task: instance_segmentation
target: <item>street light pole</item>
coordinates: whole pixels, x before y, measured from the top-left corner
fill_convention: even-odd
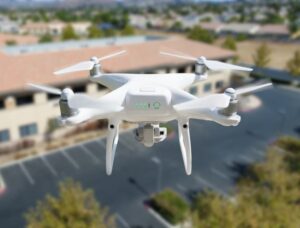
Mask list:
[[[151,160],[158,166],[158,170],[157,185],[157,191],[158,193],[161,189],[161,185],[162,173],[162,164],[159,158],[155,157],[154,156]]]

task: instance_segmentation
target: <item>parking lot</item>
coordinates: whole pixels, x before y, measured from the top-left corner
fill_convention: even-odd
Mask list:
[[[162,223],[149,213],[143,203],[150,195],[161,189],[168,187],[172,188],[180,193],[189,200],[193,193],[207,188],[218,192],[226,197],[231,197],[235,180],[246,165],[264,158],[265,148],[280,134],[297,134],[296,130],[300,125],[300,113],[299,92],[281,88],[276,88],[257,93],[265,106],[251,112],[241,113],[243,122],[237,127],[223,127],[211,122],[197,121],[191,121],[191,137],[193,152],[193,172],[191,176],[185,175],[177,134],[176,123],[172,123],[175,131],[165,142],[158,144],[151,148],[147,148],[135,141],[133,134],[129,132],[121,134],[118,147],[112,176],[107,176],[105,170],[105,139],[94,140],[56,151],[50,154],[42,155],[0,168],[0,172],[6,184],[6,192],[0,197],[0,227],[24,227],[23,213],[35,205],[37,200],[44,198],[45,194],[56,194],[59,181],[70,177],[81,182],[84,187],[94,189],[97,199],[115,215],[118,227],[163,227]]]

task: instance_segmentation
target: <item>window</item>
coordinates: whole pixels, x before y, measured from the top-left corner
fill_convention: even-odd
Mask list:
[[[186,67],[180,67],[182,68],[178,68],[177,73],[185,73],[186,71]]]
[[[17,105],[21,106],[22,105],[32,104],[33,102],[33,96],[32,94],[30,95],[25,95],[17,97],[16,96],[16,101]]]
[[[76,85],[78,86],[73,86],[73,91],[78,93],[82,93],[86,92],[86,85]]]
[[[212,88],[212,87],[211,83],[206,83],[204,86],[204,92],[210,92]]]
[[[190,88],[189,91],[191,94],[196,95],[198,92],[198,88],[195,86],[194,86]]]
[[[32,123],[32,124],[23,125],[19,127],[20,135],[22,137],[30,136],[33,135],[37,134],[37,127],[36,123]]]
[[[60,95],[52,94],[47,94],[47,99],[49,100],[53,100],[61,98],[60,97]]]
[[[216,89],[220,89],[223,88],[224,84],[224,82],[222,81],[217,81],[215,85]]]
[[[5,105],[4,104],[4,100],[0,100],[0,109],[4,109]]]
[[[0,143],[9,141],[10,139],[9,130],[5,129],[6,130],[0,130]]]

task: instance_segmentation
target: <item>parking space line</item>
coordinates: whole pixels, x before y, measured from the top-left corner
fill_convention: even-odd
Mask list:
[[[26,168],[22,162],[21,162],[19,163],[18,163],[25,177],[26,177],[30,184],[34,185],[35,183],[34,179],[33,178],[30,174],[28,170]]]
[[[226,180],[230,181],[231,180],[230,177],[227,176],[223,173],[217,169],[213,167],[211,169],[212,172],[218,176],[219,176]]]
[[[54,168],[49,162],[46,158],[45,156],[40,156],[40,158],[45,165],[54,176],[58,176],[58,175],[55,169]]]
[[[116,213],[116,217],[117,219],[124,227],[129,228],[130,226],[126,220],[118,213]]]
[[[204,179],[198,175],[195,175],[194,177],[198,182],[206,187],[207,187],[215,191],[220,193],[221,194],[226,197],[230,197],[229,196],[227,193],[213,185],[213,184]]]
[[[229,158],[225,159],[225,163],[229,166],[231,166],[229,167],[233,166],[233,162],[235,161],[231,160],[230,156]]]
[[[93,154],[90,150],[83,145],[80,145],[80,148],[92,159],[95,163],[99,164],[101,163],[100,159]]]
[[[250,163],[254,162],[252,161],[254,160],[249,157],[243,154],[244,155],[240,155],[240,158],[246,162]]]
[[[176,187],[181,191],[185,192],[187,189],[187,188],[180,184],[176,184]]]
[[[265,152],[266,151],[262,150],[256,148],[253,148],[252,151],[256,154],[260,156],[265,156]]]
[[[61,150],[64,157],[77,169],[81,168],[79,166],[73,158],[63,149],[64,150]]]

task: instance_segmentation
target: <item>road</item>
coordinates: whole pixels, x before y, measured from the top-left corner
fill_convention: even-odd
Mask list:
[[[117,152],[112,176],[107,176],[105,170],[105,139],[99,139],[78,145],[1,168],[0,173],[6,182],[7,190],[0,198],[0,227],[24,227],[25,223],[23,216],[24,212],[35,205],[37,200],[44,198],[45,194],[57,194],[57,188],[59,181],[70,177],[81,182],[84,187],[94,189],[97,199],[105,206],[109,207],[111,213],[115,214],[118,227],[163,227],[161,223],[148,212],[143,203],[150,195],[156,192],[160,165],[162,169],[161,188],[172,188],[182,194],[188,201],[191,194],[207,188],[218,192],[226,197],[233,193],[235,180],[246,165],[263,159],[266,146],[270,143],[280,134],[297,134],[300,124],[300,107],[299,98],[300,92],[281,88],[276,88],[256,93],[262,100],[264,106],[256,110],[245,113],[241,113],[242,121],[238,127],[223,127],[211,122],[199,121],[192,121],[190,125],[193,154],[193,174],[186,177],[177,138],[177,128],[174,135],[162,143],[158,144],[151,148],[147,148],[135,141],[132,132],[121,134]],[[160,164],[154,162],[153,158],[160,161]]]

